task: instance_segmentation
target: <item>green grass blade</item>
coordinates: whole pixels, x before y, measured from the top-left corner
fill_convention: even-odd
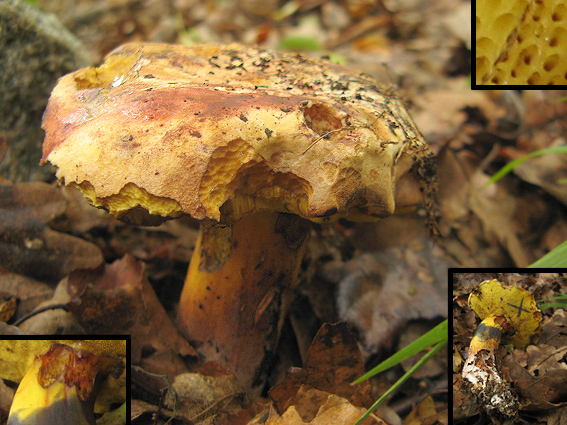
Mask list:
[[[550,303],[548,304],[537,305],[539,306],[537,307],[541,310],[548,308],[567,308],[567,303]]]
[[[316,51],[321,50],[321,46],[317,40],[313,37],[301,36],[291,36],[281,40],[279,46],[280,49],[288,50],[301,51]]]
[[[496,182],[502,178],[516,167],[524,162],[529,159],[546,154],[553,153],[558,153],[567,154],[567,146],[563,145],[539,150],[528,154],[521,157],[516,160],[512,161],[505,166],[492,176],[489,180],[484,186],[486,187]]]
[[[436,344],[440,342],[447,342],[448,338],[448,320],[447,319],[428,332],[381,363],[362,376],[355,380],[352,384],[357,384],[391,367],[416,354],[428,347]]]
[[[546,299],[537,300],[537,303],[543,303],[560,301],[565,302],[567,301],[567,294],[559,294],[558,296]]]
[[[567,267],[567,240],[560,245],[538,260],[529,266],[529,268],[556,268]]]
[[[363,421],[390,395],[395,391],[408,379],[439,351],[447,344],[448,336],[447,334],[447,339],[439,342],[427,353],[407,372],[389,389],[353,424],[358,425]]]

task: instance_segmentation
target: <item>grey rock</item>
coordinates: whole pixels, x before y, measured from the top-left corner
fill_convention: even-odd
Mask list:
[[[41,148],[44,135],[40,127],[42,115],[51,91],[60,76],[90,64],[90,60],[81,42],[70,33],[54,15],[42,12],[22,0],[0,0],[0,138],[7,140],[8,148],[6,155],[0,166],[0,175],[15,182],[52,179],[54,174],[49,166],[40,167]]]

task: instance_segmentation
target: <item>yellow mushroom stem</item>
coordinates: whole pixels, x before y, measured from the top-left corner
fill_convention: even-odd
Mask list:
[[[36,356],[31,366],[20,383],[13,400],[7,425],[95,425],[94,406],[97,392],[101,381],[116,365],[119,360],[107,357],[97,356],[85,351],[79,351],[63,345],[54,345],[48,352],[40,356]]]
[[[476,353],[482,349],[490,351],[494,351],[500,345],[502,333],[509,331],[510,327],[505,317],[501,316],[490,316],[482,321],[477,328],[471,341],[469,352],[469,356]]]
[[[500,344],[502,333],[513,331],[505,317],[496,315],[488,317],[481,322],[474,334],[462,372],[463,379],[470,384],[471,391],[475,396],[481,406],[489,412],[496,411],[503,415],[514,416],[518,408],[518,398],[511,392],[509,384],[501,377],[496,364],[494,352]]]
[[[217,360],[230,368],[246,388],[259,390],[264,382],[278,342],[283,322],[293,297],[293,291],[296,286],[311,223],[293,214],[262,212],[247,217],[230,226],[202,225],[181,297],[178,315],[179,327],[186,338],[200,346],[199,351],[208,360]]]

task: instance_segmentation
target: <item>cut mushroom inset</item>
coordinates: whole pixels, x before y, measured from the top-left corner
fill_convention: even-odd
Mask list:
[[[20,382],[10,409],[7,425],[50,425],[54,424],[69,425],[95,425],[94,409],[107,408],[111,402],[125,402],[126,392],[125,372],[126,340],[0,340],[0,378]]]
[[[53,92],[42,122],[46,133],[43,160],[56,165],[59,181],[78,188],[93,205],[107,210],[121,219],[135,224],[154,225],[187,213],[201,222],[201,229],[180,302],[178,320],[181,331],[210,359],[219,360],[234,370],[247,388],[261,388],[278,341],[284,317],[293,296],[309,230],[309,221],[328,222],[343,217],[354,221],[383,219],[394,212],[396,185],[415,163],[431,156],[422,137],[401,102],[372,79],[330,62],[236,45],[205,45],[188,47],[160,44],[125,44],[111,53],[100,67],[83,69],[62,78]]]

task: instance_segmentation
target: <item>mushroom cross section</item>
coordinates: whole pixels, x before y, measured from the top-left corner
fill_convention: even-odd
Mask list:
[[[100,67],[83,69],[61,78],[51,96],[42,124],[46,132],[42,162],[48,161],[57,167],[57,176],[63,184],[77,187],[94,206],[105,209],[120,219],[137,225],[156,225],[166,220],[188,214],[201,222],[201,230],[180,303],[178,325],[187,338],[201,347],[201,352],[232,367],[248,389],[262,386],[297,279],[309,230],[308,221],[327,222],[341,218],[357,221],[377,220],[394,213],[396,186],[416,161],[430,156],[427,146],[401,101],[375,80],[328,61],[234,44],[184,46],[144,43],[123,44],[108,55]]]
[[[95,425],[95,412],[107,412],[112,403],[124,403],[126,398],[126,340],[26,340],[0,340],[0,378],[20,383],[10,409],[8,425],[28,424],[41,425],[61,424],[66,425]]]

